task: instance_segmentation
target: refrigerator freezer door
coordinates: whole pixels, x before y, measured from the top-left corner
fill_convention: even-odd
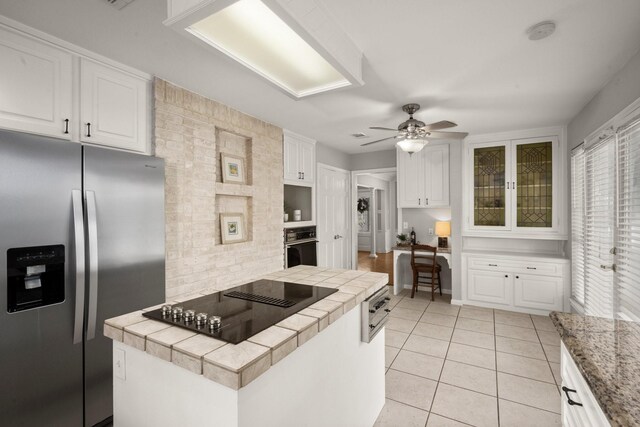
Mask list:
[[[19,133],[0,131],[0,375],[4,390],[0,395],[0,423],[9,426],[31,426],[54,425],[77,426],[83,423],[83,349],[81,343],[73,344],[75,309],[75,261],[72,190],[81,190],[81,147],[77,144]],[[8,285],[7,257],[9,248],[23,248],[50,245],[64,245],[64,298],[61,302],[11,313],[7,312]],[[25,274],[39,275],[37,282],[25,288],[32,292],[53,284],[45,282],[49,267],[44,259],[35,261]],[[32,250],[26,250],[35,257],[43,257]],[[26,262],[22,256],[18,263]],[[16,278],[16,270],[11,273]]]
[[[87,288],[87,335],[85,343],[85,384],[86,426],[92,426],[112,415],[112,342],[102,334],[104,320],[116,316],[164,302],[165,297],[164,248],[164,164],[162,159],[93,147],[84,146],[84,186],[87,217],[87,257],[88,261],[87,274],[91,282]]]

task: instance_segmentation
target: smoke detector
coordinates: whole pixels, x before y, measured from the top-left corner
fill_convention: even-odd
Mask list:
[[[529,40],[535,41],[543,39],[548,37],[554,33],[556,28],[556,24],[551,21],[544,21],[534,25],[529,28],[526,32],[528,36]]]
[[[135,0],[104,0],[108,3],[117,9],[120,10],[126,6],[134,1]]]

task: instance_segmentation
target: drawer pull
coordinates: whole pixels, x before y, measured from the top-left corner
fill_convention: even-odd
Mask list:
[[[574,389],[569,389],[568,387],[564,386],[562,388],[563,392],[564,391],[567,398],[568,404],[572,406],[583,406],[583,404],[577,402],[571,399],[571,398],[569,395],[570,391],[572,393],[576,393],[576,390]]]
[[[538,268],[534,267],[527,267],[528,270],[535,270]]]
[[[488,264],[488,266],[496,267],[499,265],[495,264]]]

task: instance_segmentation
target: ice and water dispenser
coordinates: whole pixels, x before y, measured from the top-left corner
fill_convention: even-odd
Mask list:
[[[7,311],[11,313],[59,303],[65,300],[65,252],[64,245],[51,245],[45,246],[18,248],[12,248],[7,251],[7,300],[8,304]]]

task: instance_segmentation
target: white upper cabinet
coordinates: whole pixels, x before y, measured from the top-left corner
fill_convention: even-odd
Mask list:
[[[419,152],[412,155],[397,149],[398,190],[398,208],[420,208],[443,207],[449,206],[449,144],[444,144],[428,145]]]
[[[6,23],[4,19],[0,23],[0,128],[8,129],[67,139],[76,142],[90,143],[144,153],[148,151],[150,136],[150,76],[104,58],[53,37],[38,33],[34,37],[34,30],[16,23]]]
[[[284,160],[284,180],[286,184],[297,185],[313,185],[315,174],[316,155],[315,146],[315,140],[310,139],[286,130],[284,132],[283,150]]]
[[[540,136],[535,136],[536,131],[531,131],[514,134],[512,139],[480,140],[468,139],[464,157],[464,214],[463,235],[470,236],[509,237],[552,239],[567,239],[566,216],[567,204],[564,196],[566,177],[564,149],[561,142],[564,131],[560,128],[554,128],[545,133],[541,130]]]
[[[4,28],[0,26],[0,127],[61,138],[70,139],[72,122],[72,54],[49,44]]]
[[[82,127],[80,134],[80,141],[99,144],[136,151],[145,151],[147,140],[147,113],[148,81],[105,65],[83,58],[80,65],[80,112]]]

